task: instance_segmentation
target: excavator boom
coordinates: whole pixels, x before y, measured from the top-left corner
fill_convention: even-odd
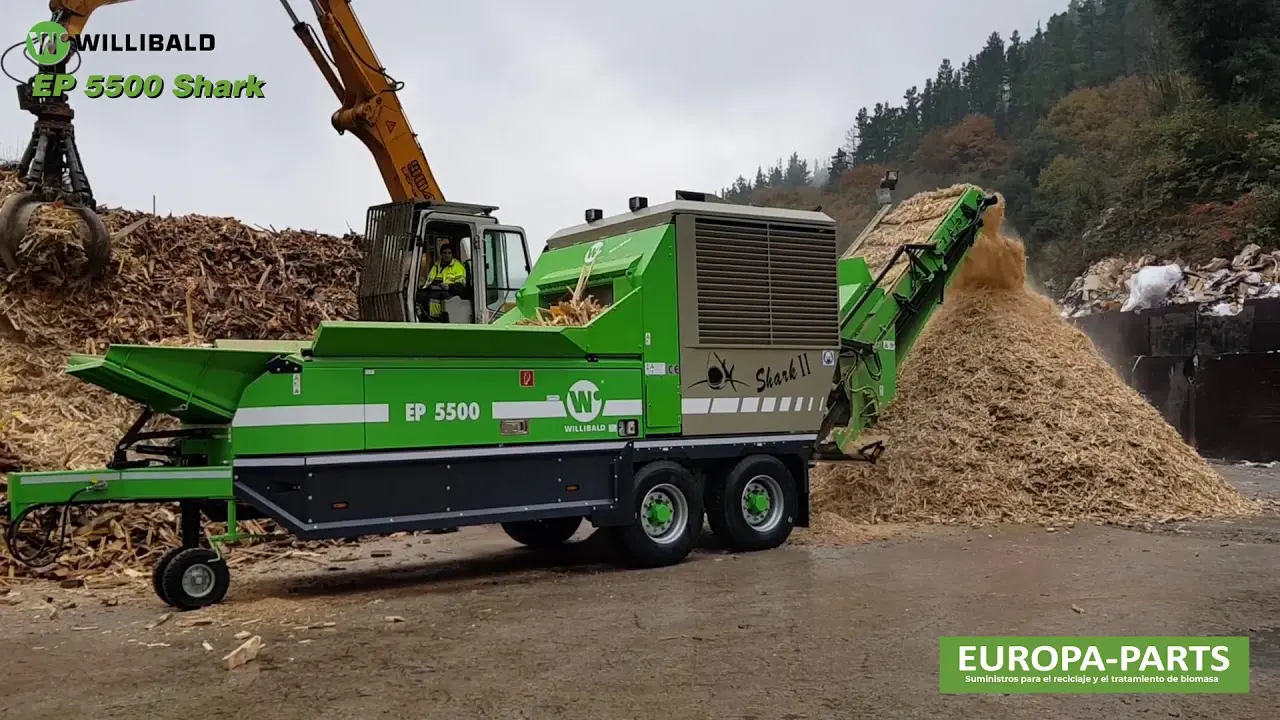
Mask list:
[[[362,141],[372,154],[393,201],[416,200],[444,201],[444,197],[396,93],[403,85],[388,74],[379,61],[348,0],[310,0],[326,42],[328,53],[322,48],[313,28],[299,18],[287,0],[279,0],[293,22],[293,29],[343,106],[332,115],[332,124],[339,134],[350,132]]]
[[[348,0],[310,0],[324,39],[295,13],[288,0],[281,0],[297,34],[342,105],[331,117],[338,134],[353,133],[371,152],[393,201],[418,200],[444,202],[443,195],[396,93],[403,85],[390,76],[381,65]],[[17,255],[33,214],[40,205],[55,202],[79,214],[86,228],[83,244],[87,261],[80,277],[71,284],[82,285],[101,275],[111,260],[111,237],[100,215],[75,142],[72,107],[65,96],[43,97],[33,92],[34,77],[18,87],[20,108],[37,116],[32,136],[17,168],[25,188],[0,204],[0,261],[10,273],[18,271]],[[132,0],[49,0],[52,21],[63,28],[63,38],[42,37],[30,40],[28,45],[38,42],[50,48],[59,43],[69,43],[81,34],[91,14],[100,7]],[[66,72],[68,61],[76,54],[74,45],[68,54],[52,65],[37,64],[36,75]]]

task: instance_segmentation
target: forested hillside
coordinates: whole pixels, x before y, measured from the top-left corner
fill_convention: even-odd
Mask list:
[[[1280,239],[1280,1],[1261,0],[1072,0],[1067,10],[1048,19],[1029,37],[993,32],[978,52],[957,66],[944,58],[935,76],[905,90],[901,100],[859,110],[844,142],[821,168],[811,168],[797,155],[739,179],[723,192],[731,201],[822,208],[842,222],[845,239],[855,236],[874,209],[874,188],[888,167],[902,171],[899,195],[960,181],[976,182],[1005,194],[1013,227],[1025,238],[1034,275],[1057,290],[1091,262],[1107,256],[1148,252],[1189,261],[1225,255],[1252,241],[1273,248]]]

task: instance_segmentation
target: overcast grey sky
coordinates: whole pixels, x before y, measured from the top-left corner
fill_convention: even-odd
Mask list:
[[[618,3],[578,0],[474,0],[467,2],[361,0],[354,5],[388,73],[406,84],[399,95],[448,199],[499,205],[502,221],[526,227],[534,253],[555,229],[581,222],[583,208],[600,207],[608,214],[624,211],[630,195],[666,202],[676,188],[714,191],[794,150],[810,160],[831,155],[861,106],[900,99],[903,89],[932,76],[943,56],[958,64],[980,48],[991,31],[1031,33],[1037,23],[1066,8],[1067,0],[992,0],[974,5],[933,0],[695,0]],[[339,137],[328,124],[336,99],[296,38],[278,0],[136,0],[96,11],[86,33],[214,33],[218,44],[214,53],[86,53],[79,74],[159,74],[168,81],[181,72],[235,80],[253,72],[267,81],[265,100],[176,99],[167,94],[156,100],[73,96],[79,146],[100,203],[149,210],[154,193],[160,212],[234,215],[250,223],[328,231],[363,230],[365,208],[389,199],[369,152],[353,136]],[[0,96],[0,151],[18,152],[30,133],[32,117],[19,111],[11,92]],[[35,21],[49,18],[44,0],[1,0],[6,8],[0,31],[18,43]],[[16,50],[5,62],[11,74],[27,78],[30,68]],[[309,0],[293,0],[294,9],[311,20]]]

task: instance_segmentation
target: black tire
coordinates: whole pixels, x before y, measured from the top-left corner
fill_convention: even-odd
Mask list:
[[[163,575],[166,569],[176,555],[185,548],[177,547],[166,551],[154,565],[152,575],[153,589],[157,597],[167,604],[169,604],[163,585]]]
[[[713,481],[708,491],[708,519],[714,534],[734,552],[749,552],[776,548],[786,541],[794,527],[798,496],[795,479],[782,461],[775,457],[766,455],[754,455],[740,460],[721,480]],[[768,508],[746,508],[745,491],[749,485],[764,492],[752,494],[767,496]]]
[[[161,583],[167,603],[178,610],[186,611],[214,605],[223,599],[229,587],[230,577],[225,563],[214,551],[204,548],[185,548],[175,555],[163,571]],[[184,587],[183,579],[190,572],[197,575],[197,579],[205,580],[205,587],[198,592],[189,585]]]
[[[631,566],[648,568],[670,566],[683,561],[695,547],[702,531],[704,503],[692,473],[681,465],[670,461],[656,461],[643,466],[635,475],[635,518],[629,525],[611,528],[615,544],[624,563]],[[650,507],[657,511],[657,505],[666,505],[673,514],[669,521],[664,523],[662,518],[649,516]],[[656,496],[660,494],[666,497],[667,502]],[[651,535],[651,531],[663,533],[657,536]],[[683,519],[679,516],[683,503]]]
[[[502,523],[502,529],[513,540],[532,549],[544,549],[561,545],[568,541],[577,531],[581,525],[583,518],[578,516],[529,521],[523,521]]]

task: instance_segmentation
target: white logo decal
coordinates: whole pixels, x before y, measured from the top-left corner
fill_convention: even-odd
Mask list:
[[[569,415],[575,420],[581,423],[590,423],[598,417],[603,409],[599,388],[593,383],[587,380],[579,380],[569,388],[567,408]]]
[[[584,265],[590,264],[598,258],[604,247],[604,241],[598,241],[590,246],[584,258]]]
[[[822,364],[825,366],[835,366],[835,355],[834,351],[826,350],[828,351],[823,351],[822,358]]]

